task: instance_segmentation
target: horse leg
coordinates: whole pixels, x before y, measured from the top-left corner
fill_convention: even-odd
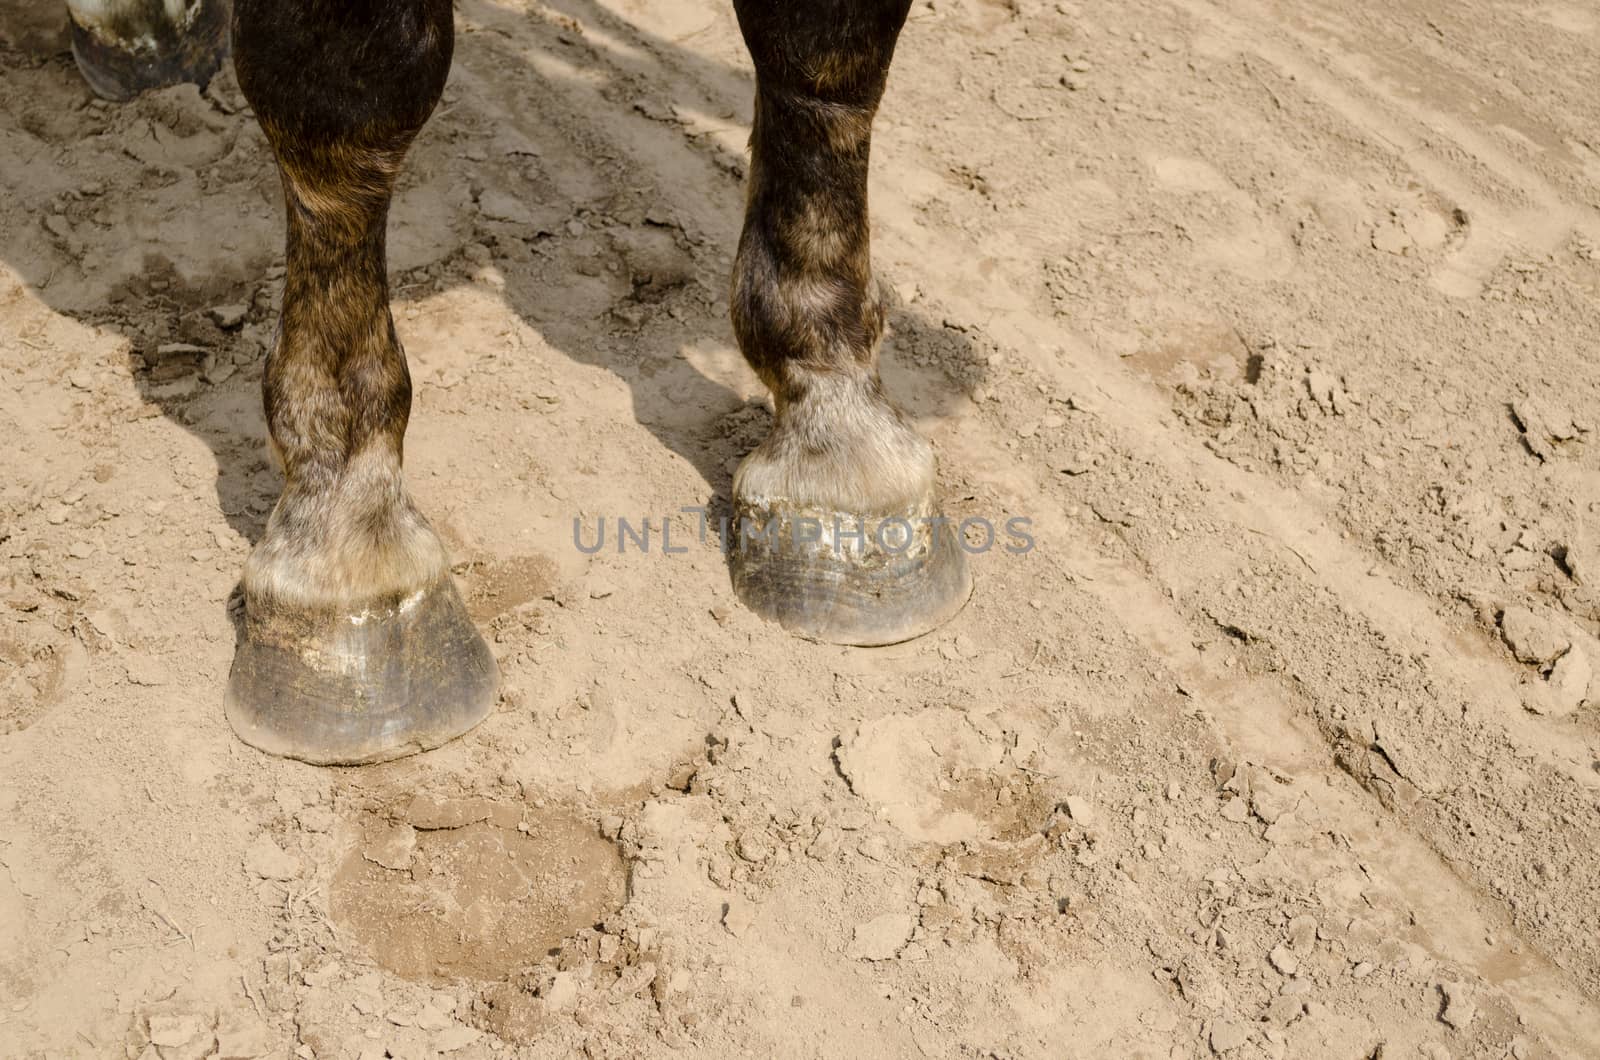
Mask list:
[[[282,318],[264,372],[264,404],[273,446],[286,484],[244,572],[245,630],[231,678],[226,712],[241,738],[264,751],[319,763],[357,763],[388,759],[442,744],[481,721],[493,704],[498,676],[492,656],[465,612],[442,543],[409,498],[401,479],[402,443],[411,404],[410,379],[388,306],[384,229],[393,186],[405,152],[441,97],[453,46],[451,0],[238,0],[233,20],[238,80],[275,154],[285,192],[288,227]]]
[[[931,631],[958,611],[971,593],[964,553],[936,503],[934,452],[884,394],[877,368],[885,313],[870,267],[867,184],[871,127],[910,0],[733,0],[757,74],[747,211],[733,278],[732,318],[742,352],[773,394],[776,416],[771,434],[742,462],[734,478],[734,506],[740,532],[732,563],[735,588],[749,607],[802,635],[840,643],[884,645]]]
[[[148,89],[185,82],[208,83],[228,53],[229,0],[67,0],[74,57],[82,74],[96,95],[122,102]]]

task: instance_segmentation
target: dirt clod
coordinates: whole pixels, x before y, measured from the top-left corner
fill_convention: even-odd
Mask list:
[[[1570,641],[1552,621],[1525,607],[1507,607],[1501,619],[1501,631],[1508,645],[1520,661],[1541,667],[1549,667],[1570,645]]]

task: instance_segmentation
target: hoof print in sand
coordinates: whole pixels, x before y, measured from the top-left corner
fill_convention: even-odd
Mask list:
[[[342,936],[352,939],[380,965],[401,977],[422,980],[462,977],[493,981],[537,962],[573,934],[621,908],[626,896],[626,869],[617,849],[586,819],[556,805],[537,809],[479,799],[441,800],[419,796],[387,817],[371,816],[361,822],[362,839],[346,856],[332,883],[331,910]]]
[[[946,845],[968,841],[1016,841],[1038,831],[1049,818],[1055,801],[1036,779],[1006,762],[1006,745],[1000,732],[986,732],[966,714],[949,708],[914,714],[896,714],[861,724],[837,751],[838,763],[853,792],[867,802],[880,816],[912,840]]]

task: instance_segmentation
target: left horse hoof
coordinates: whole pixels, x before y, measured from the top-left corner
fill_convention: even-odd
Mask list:
[[[741,600],[758,614],[805,638],[860,647],[895,644],[930,632],[957,615],[973,590],[964,552],[953,528],[930,507],[894,516],[868,518],[826,510],[737,503],[736,535],[730,560],[734,587]]]
[[[431,586],[408,595],[381,600],[358,611],[247,604],[244,636],[237,650],[226,701],[226,715],[242,741],[263,751],[320,765],[353,765],[385,761],[437,747],[473,728],[493,710],[499,676],[493,656],[471,621],[449,573]]]
[[[229,50],[230,0],[199,0],[174,17],[164,5],[123,0],[68,0],[73,55],[82,76],[97,95],[111,101],[123,102],[151,89],[189,82],[205,86],[220,67]]]

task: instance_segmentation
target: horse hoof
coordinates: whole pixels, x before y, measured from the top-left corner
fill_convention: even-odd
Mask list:
[[[244,634],[236,654],[226,700],[226,715],[242,741],[267,753],[320,765],[356,765],[388,760],[438,747],[473,728],[493,710],[499,675],[492,653],[472,623],[449,573],[432,585],[407,596],[386,598],[360,610],[313,610],[247,603]]]
[[[964,551],[950,523],[933,517],[933,509],[872,518],[825,510],[742,503],[736,506],[736,533],[730,558],[735,591],[750,610],[805,638],[846,645],[875,646],[907,641],[938,628],[961,610],[973,589]]]
[[[204,87],[219,69],[229,50],[230,0],[200,0],[174,18],[163,5],[134,3],[127,0],[91,3],[69,0],[72,53],[82,76],[98,97],[123,102],[151,89],[188,82]]]

